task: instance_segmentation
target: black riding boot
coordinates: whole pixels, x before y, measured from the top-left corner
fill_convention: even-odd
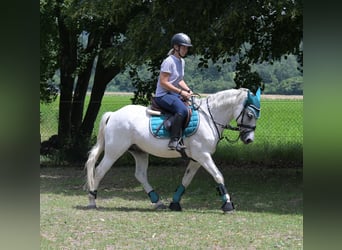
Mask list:
[[[173,118],[174,118],[171,128],[170,135],[171,138],[169,144],[168,143],[168,148],[171,150],[179,149],[180,150],[186,148],[184,145],[180,144],[179,143],[180,140],[182,135],[182,130],[184,119],[182,116],[176,113]]]

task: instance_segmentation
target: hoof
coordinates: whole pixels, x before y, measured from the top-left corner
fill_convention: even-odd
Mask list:
[[[155,203],[154,206],[155,210],[163,210],[167,209],[167,206],[165,205],[161,202],[162,203]]]
[[[169,206],[169,209],[173,211],[182,211],[182,209],[179,202],[171,202]]]
[[[222,205],[221,209],[222,209],[224,213],[229,213],[234,211],[234,204],[231,202],[226,202]]]
[[[97,209],[97,206],[95,205],[89,205],[88,204],[87,209]]]

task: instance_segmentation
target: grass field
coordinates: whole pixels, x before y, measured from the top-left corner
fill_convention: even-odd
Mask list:
[[[134,176],[134,168],[130,166],[112,168],[107,174],[100,185],[97,202],[98,210],[86,210],[87,195],[83,188],[85,171],[75,168],[41,168],[40,183],[40,229],[41,249],[303,249],[303,196],[302,169],[266,169],[254,167],[241,169],[222,166],[220,167],[236,208],[234,213],[225,215],[220,211],[221,201],[215,190],[216,184],[210,175],[201,168],[185,193],[181,202],[183,208],[183,212],[156,211],[151,208],[148,197]],[[185,170],[183,166],[173,167],[151,166],[149,170],[149,178],[152,185],[166,203],[170,202],[173,192],[180,182]]]

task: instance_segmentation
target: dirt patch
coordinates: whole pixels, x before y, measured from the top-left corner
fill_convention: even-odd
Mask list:
[[[303,95],[261,95],[261,99],[280,99],[285,100],[283,99],[292,100],[301,100],[303,99]]]

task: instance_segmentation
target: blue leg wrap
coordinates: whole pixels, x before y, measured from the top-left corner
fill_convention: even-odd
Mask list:
[[[149,192],[148,195],[149,196],[152,203],[154,203],[158,202],[159,199],[159,195],[153,190]]]
[[[179,185],[175,192],[173,196],[173,201],[174,203],[178,203],[181,199],[181,198],[185,191],[185,187],[181,184],[182,185]]]
[[[226,202],[227,200],[226,194],[228,193],[226,188],[223,184],[219,184],[219,186],[217,188],[218,191],[221,196],[223,202]]]

